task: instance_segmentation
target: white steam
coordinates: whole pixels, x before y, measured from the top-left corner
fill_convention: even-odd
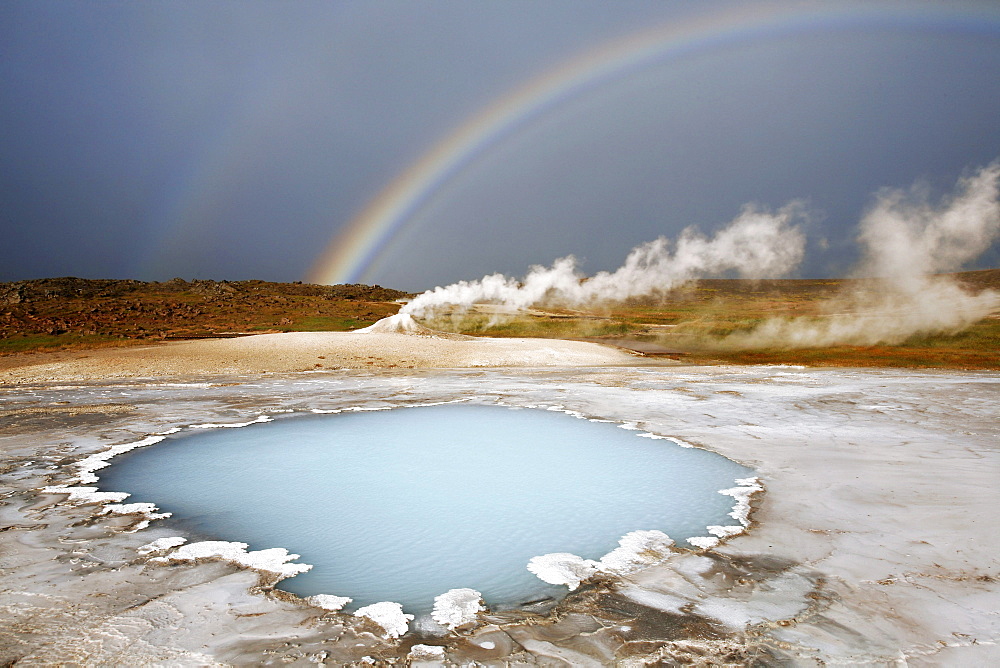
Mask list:
[[[728,337],[725,343],[742,347],[774,346],[807,347],[842,344],[863,345],[900,342],[915,334],[958,332],[1000,308],[1000,294],[993,291],[971,292],[948,277],[932,274],[956,271],[985,252],[1000,235],[1000,162],[993,163],[958,182],[954,193],[937,205],[930,203],[926,189],[914,188],[908,190],[886,189],[878,193],[876,202],[861,220],[858,240],[864,252],[857,276],[872,279],[830,303],[827,316],[812,318],[774,319],[765,322],[751,332]]]
[[[929,203],[926,189],[914,188],[908,190],[884,189],[879,193],[875,204],[862,220],[858,239],[866,251],[861,270],[867,275],[888,278],[898,285],[906,284],[917,276],[958,270],[987,250],[1000,233],[1000,162],[995,162],[958,182],[955,193],[936,206]]]
[[[620,301],[632,297],[661,294],[700,277],[734,271],[744,278],[764,278],[784,275],[796,267],[802,259],[805,242],[804,235],[794,221],[805,216],[801,204],[791,203],[773,214],[748,205],[734,221],[709,240],[690,227],[682,232],[672,252],[670,241],[662,237],[634,248],[622,266],[613,272],[601,272],[588,279],[578,272],[576,258],[569,256],[556,260],[551,267],[534,266],[521,282],[496,273],[475,281],[464,281],[425,292],[406,305],[400,313],[424,318],[444,309],[464,310],[476,303],[491,303],[521,309],[536,305],[585,306],[607,301]]]
[[[992,291],[973,292],[940,273],[958,271],[989,248],[1000,235],[1000,160],[960,179],[953,194],[933,204],[925,188],[883,189],[861,220],[857,238],[863,256],[848,290],[823,305],[823,315],[768,319],[754,329],[713,341],[725,347],[804,347],[898,343],[916,334],[958,332],[1000,308],[1000,293]],[[601,272],[588,278],[578,271],[575,257],[558,258],[550,267],[534,266],[521,281],[496,273],[475,281],[463,281],[423,293],[401,309],[399,319],[435,317],[446,311],[461,315],[476,303],[498,304],[512,311],[537,306],[592,307],[633,297],[663,295],[680,286],[706,276],[735,273],[744,278],[781,277],[796,268],[803,258],[805,238],[797,222],[805,217],[804,207],[796,201],[773,213],[749,205],[726,227],[709,239],[688,227],[674,243],[662,237],[632,249],[623,265],[613,272]]]

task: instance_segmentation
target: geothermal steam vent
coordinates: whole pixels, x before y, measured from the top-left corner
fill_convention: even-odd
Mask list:
[[[661,530],[679,543],[739,524],[732,518],[734,498],[719,493],[752,473],[748,469],[718,455],[606,423],[583,420],[556,411],[455,404],[290,418],[171,439],[118,458],[100,475],[102,489],[131,492],[133,501],[150,501],[171,513],[180,530],[216,539],[249,543],[251,549],[285,547],[314,568],[282,582],[280,587],[304,596],[322,594],[351,597],[355,608],[382,601],[400,602],[408,613],[429,613],[435,596],[456,588],[476,589],[494,610],[565,592],[567,588],[544,583],[525,567],[533,557],[553,553],[569,553],[595,560],[616,548],[620,537],[635,530]]]

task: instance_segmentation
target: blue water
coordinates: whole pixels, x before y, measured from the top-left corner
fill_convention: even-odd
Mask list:
[[[622,534],[639,529],[661,529],[681,544],[685,537],[706,535],[706,525],[731,523],[732,498],[717,493],[753,471],[715,454],[638,436],[636,432],[551,411],[470,405],[446,405],[317,416],[294,416],[267,423],[175,437],[117,458],[101,474],[101,489],[132,492],[129,502],[152,501],[191,531],[217,539],[250,543],[250,549],[285,547],[315,568],[281,583],[281,588],[304,596],[322,593],[354,597],[353,608],[382,600],[398,601],[411,613],[429,612],[435,596],[457,586],[478,589],[496,609],[567,590],[544,584],[525,569],[530,557],[551,552],[569,552],[595,560],[615,547]]]

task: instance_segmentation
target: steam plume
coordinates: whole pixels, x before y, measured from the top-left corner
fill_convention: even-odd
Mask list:
[[[578,272],[576,259],[571,255],[557,260],[550,267],[534,266],[521,282],[497,273],[475,281],[464,281],[423,293],[403,308],[400,313],[418,317],[430,316],[443,309],[466,309],[475,303],[488,302],[514,308],[525,308],[535,305],[564,306],[591,306],[606,301],[620,301],[630,297],[660,294],[703,276],[734,271],[744,278],[763,278],[783,275],[795,268],[802,259],[805,241],[804,235],[794,221],[804,216],[804,208],[794,201],[773,214],[749,205],[725,228],[709,239],[689,227],[682,232],[671,252],[671,242],[662,237],[634,248],[623,265],[613,272],[601,272],[588,279]]]
[[[858,240],[864,251],[856,276],[876,279],[830,303],[827,317],[768,320],[750,333],[727,337],[726,344],[742,347],[776,346],[807,347],[841,344],[868,345],[900,342],[917,333],[958,332],[1000,307],[1000,294],[993,291],[971,292],[946,276],[934,276],[936,272],[955,272],[987,250],[1000,234],[1000,162],[995,162],[958,181],[955,192],[937,205],[930,203],[926,189],[915,187],[909,190],[883,189],[861,222]]]

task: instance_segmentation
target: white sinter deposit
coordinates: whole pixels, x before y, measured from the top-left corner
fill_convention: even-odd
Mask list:
[[[240,665],[284,662],[341,665],[406,660],[410,645],[393,640],[410,628],[407,613],[392,603],[376,604],[363,618],[269,593],[275,572],[301,568],[276,550],[262,562],[237,543],[187,548],[168,518],[133,533],[143,516],[103,512],[108,503],[127,505],[112,491],[100,491],[79,480],[112,447],[190,424],[249,422],[273,408],[326,412],[464,399],[518,406],[553,407],[608,419],[728,456],[754,469],[759,479],[729,490],[735,503],[733,524],[707,527],[704,539],[729,538],[709,549],[687,550],[654,540],[655,564],[625,557],[626,574],[603,573],[592,590],[557,603],[551,615],[508,611],[429,644],[411,659],[456,663],[607,665],[617,662],[796,665],[1000,666],[1000,575],[996,563],[1000,539],[988,510],[1000,506],[995,474],[1000,468],[1000,376],[994,372],[719,367],[456,370],[279,375],[187,383],[134,380],[0,386],[4,418],[0,449],[5,491],[0,510],[5,530],[0,532],[0,663],[26,665]],[[602,563],[565,554],[531,560],[557,574],[548,580],[575,586]],[[743,502],[757,483],[768,493],[752,500],[752,523]],[[131,411],[98,411],[127,401]],[[437,343],[431,337],[398,337]]]
[[[673,551],[674,541],[660,530],[637,530],[627,534],[619,540],[619,546],[597,561],[588,559],[569,553],[552,553],[535,557],[529,561],[527,568],[543,581],[551,584],[566,585],[571,590],[578,588],[583,581],[599,572],[623,575],[660,562],[669,557]]]
[[[486,609],[480,592],[469,588],[456,588],[436,597],[431,615],[435,622],[450,629],[456,628],[476,621],[478,614]]]
[[[339,611],[347,605],[352,602],[353,598],[324,594],[312,595],[306,599],[309,603],[328,611]]]
[[[183,537],[163,537],[155,540],[147,544],[141,546],[136,549],[137,553],[142,556],[164,552],[187,543],[187,539]]]
[[[408,629],[408,623],[414,619],[413,615],[404,613],[400,604],[393,602],[378,602],[361,608],[354,612],[355,616],[367,618],[379,625],[384,631],[384,638],[396,638],[406,633]]]
[[[599,572],[624,575],[665,560],[673,554],[674,541],[660,530],[637,530],[627,534],[619,540],[619,546],[596,561],[568,553],[552,553],[531,558],[527,566],[529,570],[546,583],[569,586],[570,591],[578,588],[582,582]],[[718,545],[720,541],[744,532],[749,525],[752,496],[764,490],[756,477],[736,479],[737,487],[721,490],[720,494],[732,497],[737,500],[733,510],[729,515],[740,522],[740,526],[708,526],[707,530],[712,536],[687,538],[687,542],[700,549],[707,549]]]
[[[736,501],[736,505],[729,516],[736,520],[744,527],[749,526],[749,515],[751,508],[751,499],[754,494],[764,490],[755,476],[750,478],[740,479],[736,480],[738,486],[720,491],[718,493],[733,497]],[[723,536],[734,535],[728,531],[729,527],[722,528]]]
[[[271,548],[247,552],[248,543],[220,541],[203,541],[183,545],[167,555],[150,559],[150,563],[165,563],[191,561],[203,559],[219,559],[284,578],[308,571],[313,567],[308,564],[298,564],[286,563],[299,558],[298,554],[291,554],[284,548]]]
[[[589,578],[597,572],[597,562],[571,553],[551,553],[531,558],[526,568],[546,583],[558,585],[566,585],[572,590],[578,588],[583,581]]]
[[[377,333],[388,334],[404,334],[428,336],[434,336],[443,334],[419,324],[409,313],[398,313],[384,318],[367,327],[355,330],[356,333],[377,334]]]

